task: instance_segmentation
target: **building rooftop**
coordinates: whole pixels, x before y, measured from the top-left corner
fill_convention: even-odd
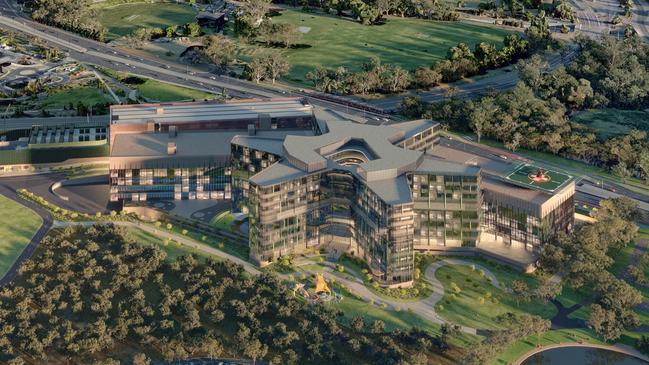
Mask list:
[[[110,107],[111,124],[145,124],[150,121],[165,123],[175,123],[205,121],[256,119],[262,114],[268,115],[272,118],[291,117],[297,117],[301,116],[312,117],[312,106],[308,104],[301,98],[274,98],[276,99],[264,100],[250,99],[246,100],[221,102],[211,101],[196,102],[139,104],[125,105],[114,105]]]
[[[312,137],[294,136],[287,136],[283,146],[285,155],[293,165],[308,172],[314,172],[326,168],[328,157],[336,153],[345,151],[345,147],[351,140],[364,147],[355,151],[365,155],[364,161],[358,164],[357,173],[366,181],[395,178],[407,171],[412,171],[420,163],[424,152],[410,150],[395,146],[394,142],[402,140],[406,132],[401,129],[391,127],[367,125],[337,120],[327,121],[328,133]],[[371,156],[367,156],[363,149],[371,152]],[[434,123],[428,122],[429,128],[433,127]],[[347,148],[350,152],[353,148]]]
[[[250,137],[241,134],[248,131],[227,131],[209,130],[211,131],[180,132],[174,137],[170,137],[169,133],[117,134],[111,146],[110,159],[111,166],[127,164],[133,168],[146,165],[143,161],[165,159],[169,161],[181,160],[188,164],[198,164],[213,160],[228,161],[230,153],[230,142],[234,139],[245,140]],[[281,149],[281,142],[288,134],[299,135],[313,135],[312,130],[258,130],[255,135],[249,138],[254,138],[264,146],[270,145],[274,140]],[[175,143],[175,154],[168,154],[168,143]],[[267,151],[272,153],[281,152],[281,151]]]

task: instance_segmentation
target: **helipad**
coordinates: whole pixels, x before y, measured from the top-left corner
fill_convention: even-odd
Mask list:
[[[518,185],[537,189],[552,193],[556,191],[573,178],[571,175],[529,164],[522,164],[515,168],[513,172],[506,176],[505,180]]]

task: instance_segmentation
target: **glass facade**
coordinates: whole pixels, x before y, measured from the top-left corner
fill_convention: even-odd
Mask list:
[[[455,247],[475,247],[479,236],[482,198],[480,188],[480,175],[452,175],[430,174],[414,172],[409,177],[415,213],[414,225],[415,245],[418,249],[436,248],[434,246]]]
[[[522,246],[527,250],[539,252],[541,244],[560,231],[566,232],[572,229],[572,225],[574,214],[574,197],[570,196],[553,209],[549,213],[542,217],[538,214],[531,214],[529,209],[513,202],[508,202],[504,199],[485,202],[483,206],[484,225],[487,232],[493,233],[509,245],[516,244]]]
[[[205,167],[181,168],[166,168],[116,169],[110,170],[110,201],[143,201],[159,199],[232,199],[231,168],[222,166],[203,166]]]

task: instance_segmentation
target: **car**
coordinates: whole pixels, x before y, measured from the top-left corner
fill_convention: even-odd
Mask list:
[[[614,187],[608,186],[610,187],[606,187],[606,191],[607,190],[611,192],[615,192],[617,191]]]
[[[509,158],[505,155],[501,154],[499,155],[498,156],[498,157],[504,160],[506,160]]]
[[[216,80],[216,77],[214,76],[210,76],[210,79],[215,80]]]

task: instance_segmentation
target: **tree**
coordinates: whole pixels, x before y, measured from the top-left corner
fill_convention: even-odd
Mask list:
[[[414,77],[414,81],[417,86],[423,88],[429,88],[438,85],[442,79],[442,75],[437,71],[427,67],[420,67],[415,70]]]
[[[562,290],[562,286],[560,282],[555,282],[547,277],[541,279],[538,287],[536,288],[534,293],[536,297],[540,299],[543,303],[554,299],[561,294]]]
[[[167,38],[173,38],[176,34],[177,30],[177,26],[175,25],[169,25],[165,30],[165,34]]]
[[[383,333],[385,329],[385,323],[381,320],[375,320],[371,323],[370,332],[376,334]]]
[[[190,22],[192,23],[188,23],[185,25],[185,29],[186,35],[187,35],[191,37],[196,37],[200,36],[202,32],[201,28],[199,24],[195,22]]]
[[[258,84],[262,80],[267,76],[268,72],[266,64],[264,58],[255,58],[247,64],[247,73],[251,81],[253,81]]]
[[[386,80],[387,88],[390,92],[398,92],[402,91],[408,87],[410,83],[410,75],[408,71],[404,69],[399,66],[395,66],[391,71],[391,72]]]
[[[543,76],[545,71],[549,66],[547,62],[539,55],[535,54],[528,59],[518,61],[516,68],[518,70],[521,80],[527,84],[533,91],[538,92],[544,82],[544,78]]]
[[[235,43],[226,37],[217,35],[212,35],[204,40],[204,47],[201,51],[210,62],[223,67],[229,65],[233,60],[236,47]]]
[[[365,324],[363,318],[359,316],[356,316],[352,318],[350,322],[351,327],[358,332],[361,332],[364,328]]]
[[[244,344],[243,351],[244,355],[252,359],[254,364],[258,358],[263,358],[268,351],[267,345],[263,344],[257,339],[253,339]]]
[[[470,127],[477,136],[477,141],[480,142],[483,134],[491,128],[492,124],[498,110],[493,97],[483,97],[477,105],[474,106],[469,116]]]
[[[134,355],[132,361],[133,365],[150,365],[151,361],[144,353],[138,353]]]
[[[549,21],[545,11],[542,10],[530,20],[530,25],[525,31],[525,33],[533,47],[534,48],[544,47],[550,39]]]
[[[283,75],[289,74],[290,66],[289,64],[281,54],[277,53],[274,53],[265,58],[265,63],[268,77],[270,78],[273,84],[274,84],[276,80]]]
[[[525,302],[529,300],[529,288],[526,282],[525,282],[521,280],[515,280],[510,284],[511,289],[514,294],[516,299],[517,305],[518,306],[521,300]]]
[[[285,23],[281,24],[273,24],[272,31],[270,37],[278,42],[283,44],[285,48],[289,48],[295,44],[301,38],[302,34],[295,25]]]
[[[271,0],[249,0],[244,2],[243,1],[241,8],[245,14],[250,17],[250,25],[254,28],[258,27],[264,19],[270,8]]]

